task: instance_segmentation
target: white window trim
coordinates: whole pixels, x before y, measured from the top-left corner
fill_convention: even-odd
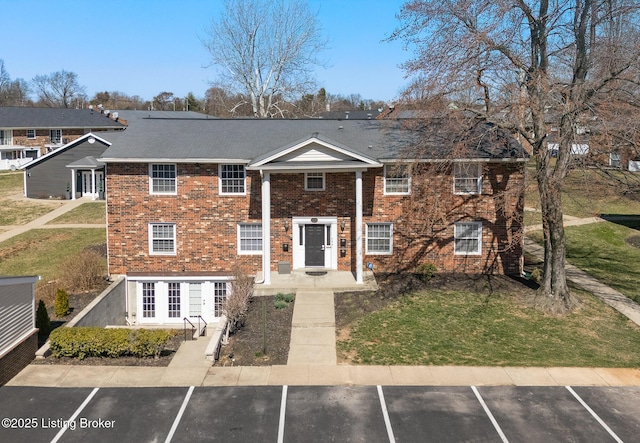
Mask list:
[[[621,157],[620,153],[612,152],[609,155],[609,166],[614,167],[620,168],[621,166]]]
[[[454,255],[464,256],[471,255],[475,256],[482,255],[482,246],[483,240],[482,242],[483,235],[482,226],[482,222],[469,221],[467,222],[462,222],[454,223]],[[478,250],[474,252],[460,252],[456,251],[456,240],[458,240],[457,234],[458,224],[473,224],[479,226],[479,237],[477,238],[478,242]]]
[[[309,188],[308,185],[308,174],[310,173],[305,173],[304,176],[304,187],[305,191],[325,191],[326,187],[326,178],[325,173],[312,173],[315,174],[321,174],[322,182],[322,187],[320,188]],[[315,176],[314,178],[320,178],[316,176]]]
[[[365,234],[365,254],[370,255],[393,255],[393,223],[387,222],[370,222],[365,224],[366,231]],[[370,225],[388,225],[390,228],[390,234],[389,251],[384,252],[378,251],[369,251],[369,229]]]
[[[387,174],[388,168],[394,168],[398,165],[384,165],[383,172],[384,183],[383,184],[383,195],[410,195],[412,186],[412,177],[410,172],[408,172],[408,191],[404,192],[391,192],[387,191]]]
[[[148,228],[148,237],[149,255],[158,256],[173,256],[177,255],[177,242],[176,223],[157,222],[149,223]],[[173,251],[167,251],[157,252],[153,250],[153,227],[158,225],[169,226],[173,226],[173,238],[172,236],[173,244]]]
[[[11,129],[2,129],[0,130],[4,133],[0,139],[1,140],[0,144],[7,146],[13,145],[13,130]]]
[[[54,144],[62,143],[62,138],[63,134],[62,129],[51,129],[49,135],[49,139],[50,143],[56,143]],[[55,132],[55,137],[54,135]]]
[[[149,169],[148,173],[149,177],[149,195],[177,195],[178,179],[177,164],[173,163],[149,163]],[[175,175],[174,182],[175,180],[174,188],[174,192],[153,192],[153,179],[154,181],[153,172],[153,165],[172,165],[175,169]]]
[[[237,163],[227,163],[223,164],[219,164],[218,171],[218,185],[219,195],[224,196],[242,196],[246,195],[247,191],[247,174],[246,165]],[[244,175],[243,187],[244,191],[242,192],[223,192],[222,179],[223,181],[222,174],[222,170],[223,166],[235,166],[237,165],[243,167]]]
[[[237,228],[237,254],[240,255],[262,255],[262,250],[258,251],[246,251],[241,249],[241,226],[252,225],[258,225],[262,227],[262,223],[252,223],[245,222],[241,223],[238,223]],[[261,230],[262,233],[262,228]]]
[[[453,170],[453,193],[456,195],[480,195],[482,192],[482,184],[483,178],[482,167],[482,163],[454,163]],[[476,165],[477,169],[476,178],[476,191],[464,192],[466,191],[456,191],[456,179],[458,178],[456,175],[456,169],[457,165],[465,166],[466,165],[471,166]],[[463,178],[468,178],[466,177],[460,177]]]
[[[30,140],[36,139],[37,135],[36,129],[27,129],[26,132],[26,138]],[[29,132],[32,131],[33,133],[33,137],[29,136]]]

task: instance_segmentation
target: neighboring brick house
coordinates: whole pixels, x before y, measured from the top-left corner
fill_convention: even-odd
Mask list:
[[[125,125],[96,111],[85,109],[18,107],[0,107],[0,170],[15,170],[31,161],[57,149],[71,142],[92,131],[108,131],[125,129]]]
[[[420,263],[432,263],[441,272],[492,273],[517,274],[521,273],[525,155],[514,139],[487,124],[479,125],[462,136],[451,135],[451,145],[431,144],[419,155],[410,154],[421,142],[421,131],[391,120],[219,120],[203,121],[148,120],[129,127],[128,131],[108,136],[112,144],[98,161],[106,163],[109,274],[127,276],[129,322],[179,325],[186,316],[202,314],[210,319],[217,317],[236,265],[266,284],[284,261],[294,270],[323,269],[353,272],[357,283],[361,283],[367,266],[377,272],[413,272]]]
[[[40,277],[30,276],[22,276],[18,277],[0,277],[0,386],[6,383],[17,374],[34,359],[38,344],[38,337],[35,320],[34,286]]]

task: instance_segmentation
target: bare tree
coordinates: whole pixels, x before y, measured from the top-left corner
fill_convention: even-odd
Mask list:
[[[27,83],[22,79],[18,79],[12,80],[4,65],[4,61],[0,58],[0,105],[5,106],[23,106],[26,104],[31,104],[29,97],[29,88]]]
[[[548,307],[554,311],[565,312],[572,308],[573,301],[566,282],[565,265],[565,243],[561,195],[565,178],[569,170],[572,147],[579,122],[604,117],[597,113],[598,105],[616,96],[625,84],[637,83],[638,62],[640,53],[638,42],[638,2],[629,0],[459,0],[447,2],[439,0],[414,0],[404,5],[399,16],[401,24],[391,38],[404,40],[416,49],[416,57],[404,65],[408,73],[419,74],[426,84],[421,90],[455,100],[457,105],[516,133],[530,146],[536,165],[536,177],[541,203],[545,250],[544,273],[540,290]],[[557,159],[552,160],[547,145],[547,137],[552,126],[558,129],[558,144]]]
[[[325,48],[326,42],[322,39],[316,18],[303,0],[225,0],[224,12],[219,20],[212,20],[201,40],[211,55],[211,64],[220,67],[220,82],[228,84],[230,90],[238,92],[249,99],[255,117],[264,118],[284,115],[279,102],[283,98],[298,97],[312,87],[311,72],[314,65],[319,65],[318,54]]]
[[[77,74],[63,70],[46,75],[38,75],[33,78],[32,83],[33,88],[39,99],[45,105],[51,107],[62,107],[67,108],[72,107],[74,101],[85,100],[85,87],[78,84]]]
[[[169,92],[163,91],[153,98],[152,105],[155,110],[164,110],[166,111],[171,110],[175,110],[175,100],[173,92]]]

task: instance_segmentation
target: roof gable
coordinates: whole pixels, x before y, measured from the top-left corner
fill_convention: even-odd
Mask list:
[[[347,163],[353,167],[354,164],[360,164],[365,167],[369,166],[382,166],[379,162],[373,158],[364,155],[348,148],[337,142],[324,138],[320,138],[316,132],[311,137],[295,142],[292,144],[270,152],[256,159],[248,165],[248,169],[261,169],[269,166],[280,167],[308,165],[308,166],[317,165],[335,165]]]
[[[73,141],[40,157],[39,157],[28,163],[20,167],[20,169],[28,169],[36,165],[50,157],[58,154],[74,147],[85,142],[86,141],[91,144],[98,142],[103,144],[107,146],[111,146],[111,142],[108,141],[101,137],[89,132],[83,136]]]

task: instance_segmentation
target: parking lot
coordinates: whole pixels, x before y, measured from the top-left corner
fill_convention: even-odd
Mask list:
[[[505,387],[325,386],[196,387],[127,388],[58,388],[0,387],[0,442],[115,442],[189,442],[206,440],[244,442],[419,442],[577,442],[638,441],[640,434],[640,387]]]

